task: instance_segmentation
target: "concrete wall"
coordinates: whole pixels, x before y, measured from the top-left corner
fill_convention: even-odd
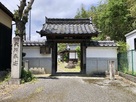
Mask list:
[[[39,57],[37,58],[46,57],[51,57],[51,54],[40,54],[40,47],[38,46],[32,47],[34,46],[30,47],[23,47],[23,52],[27,53],[26,54],[25,58],[26,57],[32,58]]]
[[[38,46],[34,47],[23,47],[23,52],[27,53],[26,54],[26,55],[23,60],[25,61],[28,60],[29,62],[29,68],[32,69],[36,69],[40,68],[44,69],[45,73],[51,74],[52,70],[51,71],[52,66],[52,63],[51,54],[40,54],[40,47]]]
[[[51,58],[46,57],[44,58],[38,58],[34,57],[36,58],[25,58],[23,59],[24,61],[28,60],[30,70],[34,70],[39,72],[36,73],[40,73],[39,70],[39,69],[43,69],[43,72],[44,70],[46,74],[51,74],[52,70],[51,71],[52,67],[52,63]]]
[[[136,37],[136,30],[133,31],[125,35],[126,37],[126,42],[128,46],[128,50],[134,50],[134,40]]]
[[[111,60],[115,61],[115,67],[117,70],[117,47],[88,47],[86,51],[86,72],[87,74],[98,73],[104,72],[109,70],[109,61]],[[29,66],[32,68],[36,68],[34,67],[38,68],[40,67],[45,69],[46,71],[46,73],[51,73],[52,67],[52,65],[51,54],[46,54],[44,55],[40,54],[40,47],[24,47],[22,51],[26,53],[26,57],[25,55],[24,60],[29,60]]]
[[[2,12],[4,11],[0,9],[0,23],[4,24],[5,25],[10,28],[11,28],[12,20],[13,19],[4,12]]]
[[[95,58],[93,57],[98,58],[117,58],[117,47],[88,47],[86,53],[86,57],[88,58],[92,57]]]
[[[115,69],[117,69],[117,47],[89,47],[87,48],[86,57],[86,74],[101,73],[102,73],[109,70],[109,61],[113,60],[115,63]]]

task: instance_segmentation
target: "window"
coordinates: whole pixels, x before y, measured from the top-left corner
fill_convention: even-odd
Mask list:
[[[50,54],[51,52],[51,51],[50,47],[46,46],[41,46],[40,49],[40,54]]]

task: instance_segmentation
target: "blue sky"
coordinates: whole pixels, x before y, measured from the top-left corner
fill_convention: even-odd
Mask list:
[[[40,31],[42,27],[42,25],[45,21],[45,16],[49,18],[74,18],[75,14],[76,16],[77,9],[81,7],[82,3],[87,10],[91,5],[96,5],[101,1],[99,0],[35,0],[33,6],[32,5],[31,18],[31,40],[37,40],[46,39],[43,37],[42,39],[36,32],[36,31]],[[17,5],[19,5],[19,0],[0,0],[1,4],[2,2],[12,13],[16,8],[17,10]],[[30,23],[27,23],[26,29],[27,28],[26,32],[27,36],[29,32],[28,24]],[[30,0],[26,0],[28,1]]]

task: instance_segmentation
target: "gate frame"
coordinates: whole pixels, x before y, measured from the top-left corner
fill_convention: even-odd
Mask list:
[[[46,16],[45,24],[43,24],[43,29],[42,27],[41,31],[36,31],[42,36],[46,36],[47,40],[47,44],[52,48],[52,74],[54,75],[58,74],[56,73],[57,69],[57,43],[61,43],[59,42],[66,43],[80,43],[81,49],[81,73],[79,74],[86,74],[86,48],[92,37],[97,37],[99,32],[97,30],[93,23],[91,18],[80,19],[66,18],[47,18]],[[70,74],[72,73],[67,73]]]
[[[52,75],[65,74],[86,74],[86,46],[84,45],[86,45],[83,41],[79,41],[75,43],[80,43],[81,53],[81,63],[80,68],[81,66],[81,71],[79,72],[57,72],[57,43],[60,43],[58,41],[54,42],[56,41],[52,42]],[[68,42],[62,41],[62,43],[71,43],[73,42]]]

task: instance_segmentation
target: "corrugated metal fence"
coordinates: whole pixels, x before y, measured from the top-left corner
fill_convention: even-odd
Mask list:
[[[118,67],[119,71],[129,74],[136,76],[136,51],[134,50],[130,50],[130,51],[119,53],[118,54]]]

